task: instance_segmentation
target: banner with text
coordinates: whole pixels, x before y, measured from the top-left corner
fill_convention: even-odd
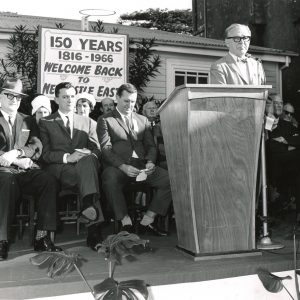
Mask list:
[[[53,100],[55,87],[59,83],[65,81],[71,82],[76,88],[77,93],[87,92],[93,94],[96,100],[99,101],[106,97],[115,98],[117,88],[122,84],[127,82],[128,64],[128,36],[126,35],[79,31],[74,31],[46,28],[41,28],[39,42],[39,63],[38,86],[38,92],[44,94]]]

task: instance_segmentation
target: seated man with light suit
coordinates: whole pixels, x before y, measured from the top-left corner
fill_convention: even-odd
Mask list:
[[[99,201],[100,197],[98,176],[99,160],[101,153],[96,131],[96,123],[88,117],[79,115],[74,112],[76,101],[76,91],[70,82],[61,82],[55,88],[55,100],[59,107],[57,112],[39,121],[40,134],[43,145],[43,151],[42,155],[45,165],[45,169],[59,180],[62,190],[67,189],[71,189],[78,192],[81,200],[82,210],[79,217],[87,222],[88,230],[87,245],[94,250],[96,245],[102,241],[100,224],[103,220],[103,216]]]
[[[132,225],[132,221],[128,214],[126,202],[124,195],[123,188],[131,182],[135,182],[137,177],[143,177],[145,183],[152,187],[156,190],[152,201],[147,211],[139,225],[141,233],[151,233],[158,236],[165,236],[166,232],[156,227],[153,222],[157,214],[162,215],[166,214],[171,201],[171,193],[168,172],[165,170],[155,165],[157,152],[149,122],[147,118],[134,112],[134,108],[137,100],[137,89],[131,84],[122,84],[117,91],[117,107],[112,111],[102,116],[98,119],[97,130],[98,136],[102,150],[104,170],[102,174],[102,184],[105,195],[113,210],[116,219],[121,221],[123,230],[131,232],[133,230]]]
[[[7,79],[2,86],[0,94],[0,101],[1,105],[0,110],[0,260],[6,259],[8,254],[8,234],[10,222],[14,211],[15,203],[22,193],[34,195],[37,202],[37,233],[34,242],[34,251],[61,251],[61,249],[55,246],[47,235],[48,231],[52,231],[56,230],[56,213],[57,183],[54,177],[44,171],[37,168],[34,164],[33,160],[38,158],[42,149],[42,144],[38,137],[38,129],[33,117],[18,113],[21,100],[26,95],[22,93],[22,84],[21,80],[13,79]]]
[[[225,31],[225,43],[229,50],[228,54],[215,62],[211,65],[210,74],[210,84],[227,84],[250,85],[260,85],[265,84],[265,75],[262,64],[259,59],[254,58],[249,54],[247,52],[250,44],[251,36],[251,32],[248,26],[240,24],[231,24]]]

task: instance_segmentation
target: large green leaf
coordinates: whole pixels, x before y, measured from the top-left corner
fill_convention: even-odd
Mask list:
[[[78,263],[83,259],[77,254],[72,253],[61,251],[63,252],[45,252],[38,254],[30,259],[30,262],[34,265],[36,265],[40,267],[44,267],[48,268],[47,273],[48,276],[52,278],[59,276],[64,275],[72,271],[74,267],[74,264]]]
[[[284,287],[282,281],[286,279],[292,279],[291,276],[280,277],[275,275],[271,273],[267,270],[262,268],[259,268],[257,271],[258,276],[260,279],[266,290],[270,291],[268,292],[276,293],[280,292],[283,288]]]
[[[102,282],[94,286],[94,295],[95,299],[100,300],[122,300],[122,296],[129,300],[137,300],[138,298],[135,291],[136,289],[146,300],[148,297],[148,292],[146,284],[143,280],[131,280],[120,282],[118,282],[111,278],[107,278]]]

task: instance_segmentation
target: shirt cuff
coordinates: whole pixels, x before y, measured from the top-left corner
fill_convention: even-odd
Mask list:
[[[68,163],[67,158],[70,154],[71,153],[65,153],[63,157],[63,163],[66,164]]]

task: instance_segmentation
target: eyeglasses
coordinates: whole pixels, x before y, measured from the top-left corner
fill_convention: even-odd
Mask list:
[[[295,113],[284,110],[284,112],[286,115],[290,115],[293,116],[294,114]]]
[[[246,36],[238,37],[240,36],[236,36],[234,37],[228,37],[225,39],[233,39],[234,42],[238,43],[242,41],[243,40],[245,42],[249,42],[251,38],[251,36]]]
[[[10,93],[3,93],[9,100],[13,100],[15,97],[17,101],[20,101],[22,98],[23,97],[19,95],[15,95]]]

